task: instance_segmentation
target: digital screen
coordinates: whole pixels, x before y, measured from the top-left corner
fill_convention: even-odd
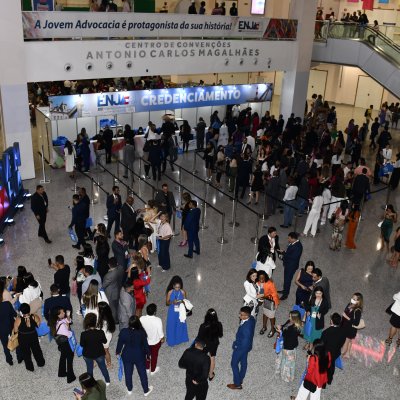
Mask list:
[[[265,13],[265,6],[266,0],[252,0],[251,5],[251,14],[254,15],[264,15]]]

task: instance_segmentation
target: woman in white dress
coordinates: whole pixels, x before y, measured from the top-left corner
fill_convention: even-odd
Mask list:
[[[74,170],[75,160],[76,154],[75,149],[71,142],[67,140],[64,147],[65,170],[69,175],[70,179],[75,177]]]
[[[103,330],[105,334],[107,342],[104,346],[105,352],[105,356],[107,368],[111,368],[112,364],[111,363],[111,356],[109,351],[109,347],[114,333],[116,328],[115,323],[110,306],[106,302],[102,301],[98,303],[98,311],[99,313],[97,321],[97,328]]]

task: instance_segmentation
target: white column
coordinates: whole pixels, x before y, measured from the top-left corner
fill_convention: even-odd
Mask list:
[[[285,71],[283,77],[280,110],[286,120],[292,112],[297,116],[303,118],[305,109],[306,100],[311,62],[314,35],[315,19],[317,8],[317,0],[297,0],[291,2],[289,14],[289,18],[298,20],[297,41],[297,48],[293,55],[294,60],[291,71]]]
[[[4,132],[6,147],[10,146],[15,142],[19,142],[22,163],[20,170],[22,179],[30,179],[35,177],[31,131],[28,104],[28,97],[26,68],[30,68],[25,64],[25,59],[21,10],[19,1],[10,1],[7,8],[7,12],[0,13],[0,61],[0,100],[1,104],[0,111],[1,113],[0,118]]]

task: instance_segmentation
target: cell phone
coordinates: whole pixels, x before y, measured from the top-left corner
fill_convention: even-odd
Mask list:
[[[77,394],[81,396],[85,395],[83,394],[85,393],[81,390],[77,388],[74,388],[73,391],[73,393]]]
[[[48,258],[48,265],[51,266],[52,262],[51,258]]]

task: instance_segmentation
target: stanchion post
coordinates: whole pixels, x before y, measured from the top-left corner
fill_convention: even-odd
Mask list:
[[[224,230],[225,222],[225,213],[222,213],[221,218],[221,235],[217,240],[218,243],[223,244],[227,243],[227,240],[226,240],[224,235],[225,229]]]
[[[120,181],[120,166],[119,157],[117,157],[117,180]]]
[[[180,196],[182,193],[182,170],[180,165],[179,168],[179,184],[178,189]]]
[[[140,156],[139,161],[139,182],[141,178],[142,180],[142,159]]]
[[[77,184],[77,175],[78,174],[74,173],[74,184],[72,188],[70,189],[76,194],[78,189]]]
[[[208,228],[209,227],[205,225],[206,205],[207,197],[207,192],[208,190],[207,183],[205,180],[204,185],[204,195],[202,205],[202,212],[201,225],[201,229],[203,230]]]
[[[264,204],[263,215],[262,219],[265,220],[268,218],[267,213],[267,195],[265,191],[264,196]]]
[[[260,219],[260,215],[257,215],[257,219],[256,232],[255,237],[252,237],[251,239],[251,243],[256,244],[258,243],[259,239],[260,222],[261,218]]]
[[[45,166],[44,153],[44,147],[42,143],[41,149],[42,149],[41,153],[42,171],[43,179],[39,182],[43,184],[47,183],[50,183],[50,180],[46,178]]]
[[[294,225],[294,232],[297,232],[298,215],[298,210],[299,209],[295,208]]]
[[[196,164],[197,154],[197,150],[194,151],[194,156],[192,170],[192,174],[194,175],[198,174],[198,171],[196,169]]]
[[[94,205],[92,204],[97,204],[98,202],[97,196],[95,196],[95,191],[94,189],[96,184],[94,179],[92,177],[91,180],[91,204]]]
[[[389,184],[388,183],[387,192],[386,201],[386,205],[390,203],[389,202],[391,192],[391,188]]]
[[[230,223],[228,224],[232,227],[238,227],[240,225],[236,220],[237,202],[237,200],[234,196],[232,206],[232,219]]]

